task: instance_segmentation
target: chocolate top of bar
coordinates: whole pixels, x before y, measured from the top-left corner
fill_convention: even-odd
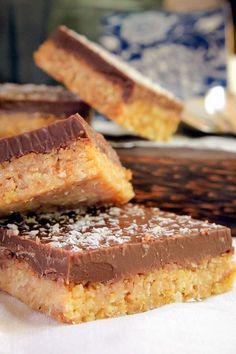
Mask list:
[[[19,112],[35,113],[36,112],[67,116],[78,113],[83,117],[87,117],[89,114],[89,106],[76,95],[59,86],[36,85],[30,84],[19,85],[19,84],[6,83],[4,84],[0,84],[0,112],[2,111],[10,113]]]
[[[180,112],[182,109],[182,104],[169,92],[147,78],[116,56],[110,53],[99,45],[89,40],[85,37],[71,30],[64,26],[60,26],[52,35],[49,39],[54,43],[54,45],[81,57],[93,68],[102,74],[106,76],[106,78],[115,84],[119,85],[123,90],[123,98],[125,101],[129,99],[136,84],[141,85],[153,93],[155,93],[160,99],[159,101],[160,105],[170,109],[174,109]]]
[[[55,280],[62,279],[66,282],[100,282],[110,281],[157,269],[169,264],[175,264],[192,268],[202,261],[232,251],[232,243],[230,231],[227,227],[192,219],[188,216],[178,216],[172,213],[164,212],[156,208],[146,208],[142,206],[129,204],[125,206],[97,209],[68,211],[63,213],[53,213],[37,215],[32,213],[24,215],[16,214],[0,221],[0,262],[9,257],[16,257],[29,263],[38,274]]]
[[[128,99],[132,92],[134,86],[134,82],[127,77],[122,71],[115,67],[111,64],[107,62],[100,56],[95,52],[94,52],[83,43],[79,39],[74,36],[76,33],[68,29],[64,26],[60,26],[52,35],[50,38],[54,43],[58,47],[69,51],[76,55],[77,53],[84,58],[88,64],[92,65],[98,71],[104,75],[115,84],[120,85],[123,89],[123,97],[125,100]]]
[[[76,114],[66,119],[57,121],[45,127],[20,134],[20,135],[0,139],[0,163],[11,160],[13,158],[18,158],[30,153],[50,153],[52,150],[67,147],[72,143],[78,140],[91,141],[114,162],[120,164],[119,159],[116,153],[101,135],[92,130],[92,128],[85,122],[83,118]]]

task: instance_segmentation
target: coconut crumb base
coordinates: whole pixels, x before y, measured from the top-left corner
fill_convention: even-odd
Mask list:
[[[1,176],[0,187],[1,200],[0,201],[0,215],[6,215],[12,212],[34,210],[39,208],[43,210],[52,210],[59,206],[66,206],[75,207],[79,204],[92,205],[102,203],[107,203],[122,204],[128,202],[133,196],[133,190],[129,181],[131,177],[130,171],[115,163],[108,157],[91,143],[87,142],[79,141],[71,143],[68,147],[53,151],[47,154],[42,154],[30,153],[19,158],[14,158],[9,162],[7,161],[1,164],[0,169]]]
[[[115,282],[79,284],[65,284],[48,279],[39,277],[26,262],[15,259],[6,260],[0,269],[0,288],[17,298],[35,310],[45,313],[61,322],[74,324],[93,320],[143,312],[170,303],[204,299],[212,295],[223,293],[231,289],[236,271],[235,266],[232,261],[232,254],[226,254],[203,261],[199,265],[193,264],[187,268],[180,268],[174,264],[166,266],[161,269],[145,274],[139,274],[127,279],[123,279]]]

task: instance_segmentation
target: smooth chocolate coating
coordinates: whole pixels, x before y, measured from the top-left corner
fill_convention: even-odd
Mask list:
[[[60,120],[45,127],[35,130],[20,134],[20,135],[0,139],[0,163],[11,160],[13,158],[18,158],[25,155],[29,153],[48,153],[55,149],[63,148],[67,147],[70,143],[79,139],[88,139],[86,128],[86,124],[84,120],[78,115],[74,115],[69,118],[64,120]]]
[[[69,30],[65,26],[61,26],[51,35],[50,39],[54,44],[56,46],[70,52],[76,56],[77,54],[84,59],[88,64],[97,69],[97,71],[106,76],[106,78],[115,84],[119,85],[123,90],[123,99],[126,100],[129,98],[132,93],[135,84],[133,80],[132,80],[120,70],[115,67],[109,63],[96,53],[95,53],[83,43],[71,35]]]
[[[121,165],[118,157],[116,153],[102,135],[93,131],[91,127],[85,122],[83,118],[76,114],[66,119],[57,121],[45,127],[35,130],[23,133],[19,135],[0,139],[0,163],[11,160],[13,158],[18,158],[30,153],[41,153],[45,154],[49,153],[53,150],[67,147],[72,143],[78,140],[90,141],[111,159],[115,164]]]
[[[13,215],[0,222],[0,264],[10,257],[14,257],[27,261],[38,275],[55,280],[62,279],[67,283],[114,281],[123,278],[128,278],[136,274],[149,272],[167,265],[175,264],[181,267],[193,268],[202,261],[233,251],[230,230],[226,227],[192,219],[186,216],[178,216],[171,213],[163,212],[156,208],[147,208],[129,204],[121,208],[113,207],[106,209],[92,209],[86,215],[85,211],[73,211],[62,213],[17,215]]]

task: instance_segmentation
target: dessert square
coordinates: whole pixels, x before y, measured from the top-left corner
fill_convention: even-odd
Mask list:
[[[57,120],[65,118],[73,114],[78,113],[88,122],[90,121],[90,109],[88,105],[80,99],[77,95],[73,94],[60,86],[53,86],[26,84],[22,85],[18,84],[7,83],[5,84],[0,84],[0,138],[16,135],[20,134],[24,132],[44,127]]]
[[[131,173],[122,166],[116,153],[102,135],[96,132],[77,114],[66,119],[57,121],[43,128],[24,133],[16,136],[0,139],[0,191],[1,195],[0,206],[0,215],[8,214],[12,212],[37,209],[46,210],[68,206],[72,207],[80,205],[109,204],[122,204],[128,202],[133,196],[133,189],[130,183]]]
[[[123,62],[119,60],[100,46],[90,41],[86,38],[61,25],[50,38],[43,43],[34,56],[36,64],[54,78],[59,81],[64,83],[67,88],[79,95],[82,99],[107,117],[113,120],[130,131],[145,138],[153,140],[167,140],[175,131],[179,122],[182,109],[182,104],[174,98],[171,94],[147,79]]]
[[[58,213],[35,214],[31,212],[27,214],[13,214],[0,221],[0,288],[24,302],[34,309],[45,313],[62,322],[75,323],[135,313],[155,308],[168,303],[203,299],[211,295],[222,293],[231,289],[235,273],[235,266],[232,261],[233,251],[230,230],[223,226],[193,219],[188,216],[178,216],[172,213],[161,211],[157,208],[149,208],[139,205],[128,204],[121,207],[98,208],[74,210]]]

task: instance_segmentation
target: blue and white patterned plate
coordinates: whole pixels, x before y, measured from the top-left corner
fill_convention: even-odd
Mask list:
[[[226,15],[224,7],[210,11],[187,14],[172,13],[155,11],[148,11],[132,13],[115,13],[105,17],[102,20],[102,33],[100,41],[103,46],[110,51],[120,56],[134,67],[165,88],[173,92],[177,97],[185,99],[193,96],[204,95],[209,88],[216,85],[226,86]]]

